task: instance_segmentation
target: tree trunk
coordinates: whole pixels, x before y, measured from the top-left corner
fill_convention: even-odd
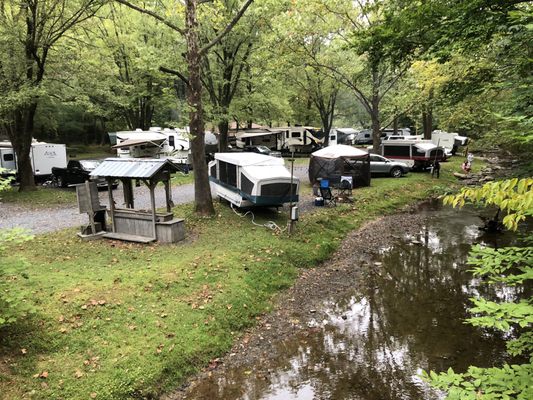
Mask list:
[[[200,77],[200,61],[198,33],[198,25],[196,17],[197,0],[186,0],[186,28],[187,58],[189,77],[189,84],[187,90],[187,101],[190,108],[190,133],[192,137],[191,144],[192,157],[194,173],[195,191],[195,212],[201,215],[214,215],[214,210],[208,176],[207,165],[205,155],[205,137],[203,116],[202,99],[201,95],[202,85]]]
[[[37,107],[36,101],[14,112],[14,121],[8,129],[8,136],[13,146],[17,159],[17,167],[20,184],[19,191],[31,191],[36,189],[30,155],[34,124],[34,118]]]
[[[431,108],[427,108],[427,109],[423,111],[422,115],[423,123],[424,139],[429,140],[431,140],[431,135],[433,128],[433,119],[432,112]]]
[[[218,126],[219,131],[218,146],[219,152],[224,152],[228,150],[228,141],[229,121],[226,119],[222,119],[224,120],[219,121]]]

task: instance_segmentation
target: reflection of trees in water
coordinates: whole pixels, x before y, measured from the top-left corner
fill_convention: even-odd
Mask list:
[[[477,293],[490,298],[505,296],[512,298],[521,294],[512,289],[485,285],[472,278],[465,263],[471,244],[480,239],[470,219],[473,214],[464,214],[440,227],[436,221],[431,228],[425,227],[415,239],[421,244],[398,244],[383,255],[381,267],[370,270],[359,293],[333,300],[327,305],[328,324],[324,329],[280,343],[272,351],[278,357],[273,361],[267,361],[246,368],[254,371],[248,375],[246,369],[232,369],[216,382],[203,385],[189,398],[245,399],[288,399],[292,398],[335,399],[434,399],[437,395],[413,377],[419,368],[441,371],[451,366],[458,371],[465,370],[469,364],[484,366],[501,363],[505,358],[504,343],[501,337],[463,323],[470,305],[468,298]],[[499,237],[496,243],[502,247],[509,238]]]

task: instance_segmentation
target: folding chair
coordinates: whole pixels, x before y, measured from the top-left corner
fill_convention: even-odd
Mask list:
[[[320,187],[320,192],[321,196],[324,200],[324,206],[331,205],[336,206],[337,198],[338,197],[334,196],[332,192],[330,187]]]

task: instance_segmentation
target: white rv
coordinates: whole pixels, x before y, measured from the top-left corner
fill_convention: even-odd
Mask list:
[[[67,154],[65,144],[58,144],[42,142],[33,139],[30,150],[30,159],[34,176],[37,178],[44,178],[52,175],[52,167],[58,167],[65,168],[67,164]],[[18,167],[15,151],[10,142],[0,142],[0,167],[6,169],[11,174],[16,174]]]
[[[242,152],[237,153],[215,153],[215,160],[209,163],[209,178],[216,188],[216,195],[239,207],[263,206],[268,207],[278,207],[290,202],[298,202],[299,180],[291,175],[285,166],[283,159],[255,153]]]
[[[465,146],[468,142],[468,138],[464,136],[461,136],[456,133],[452,133],[440,130],[434,130],[431,135],[431,140],[433,143],[443,147],[446,149],[447,154],[453,155],[459,146]]]
[[[335,145],[339,144],[350,145],[354,144],[356,139],[359,132],[352,128],[331,128],[329,136],[329,145]]]
[[[280,142],[281,142],[278,150],[283,151],[291,151],[293,150],[298,153],[309,153],[322,147],[324,143],[324,137],[320,138],[319,129],[312,127],[296,126],[294,127],[282,127],[272,128],[276,131],[281,131]]]
[[[396,161],[403,162],[413,169],[424,169],[431,166],[436,161],[442,161],[446,159],[446,156],[444,148],[435,144],[428,140],[387,140],[382,142],[378,153],[383,156],[391,160]]]
[[[192,163],[190,148],[190,143],[188,131],[183,129],[163,129],[155,127],[145,131],[138,129],[134,131],[123,131],[115,133],[116,139],[116,144],[112,147],[117,150],[117,156],[120,158],[163,158],[171,160],[173,163],[191,165]]]

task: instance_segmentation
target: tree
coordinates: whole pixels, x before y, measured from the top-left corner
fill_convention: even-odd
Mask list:
[[[46,72],[50,57],[56,56],[52,52],[62,38],[77,25],[94,16],[103,4],[103,0],[28,0],[17,2],[0,1],[0,53],[8,56],[0,59],[0,87],[4,95],[0,104],[0,126],[9,138],[16,153],[20,180],[20,190],[33,190],[35,186],[30,158],[30,151],[34,130],[34,120],[40,97],[46,96],[42,84],[47,79]]]
[[[185,0],[185,7],[184,14],[185,20],[184,27],[178,25],[154,11],[139,7],[126,0],[116,0],[116,1],[144,14],[149,15],[173,30],[185,39],[187,49],[186,54],[186,60],[188,68],[188,75],[186,76],[178,71],[166,68],[165,71],[177,75],[186,83],[187,101],[189,108],[189,126],[191,137],[191,147],[193,162],[195,186],[195,211],[201,215],[210,215],[214,214],[206,162],[204,137],[205,139],[202,94],[201,71],[202,60],[210,49],[222,40],[233,28],[254,0],[247,0],[226,26],[208,43],[201,46],[199,38],[199,29],[197,17],[197,6],[206,1],[198,0]]]

